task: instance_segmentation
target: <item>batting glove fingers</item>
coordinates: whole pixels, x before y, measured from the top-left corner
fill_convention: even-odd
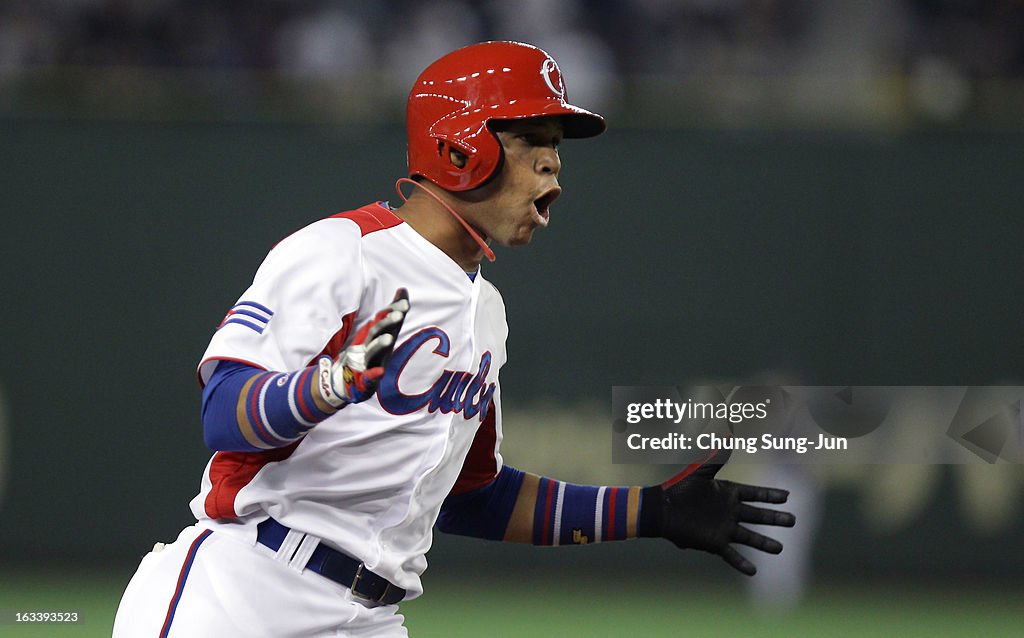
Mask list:
[[[754,502],[774,504],[786,503],[788,492],[780,489],[736,483],[714,478],[727,456],[721,462],[692,466],[682,473],[658,486],[646,488],[644,498],[645,536],[662,536],[681,548],[691,548],[720,555],[728,564],[744,574],[753,576],[757,568],[734,548],[733,544],[747,546],[767,553],[778,554],[784,549],[781,542],[743,526],[747,524],[791,527],[796,523],[793,514],[749,504]],[[651,512],[648,507],[657,508]]]
[[[349,403],[357,403],[367,400],[375,393],[387,363],[392,354],[396,340],[410,306],[407,289],[399,288],[391,304],[379,311],[357,331],[350,345],[333,360],[328,357],[322,357],[320,363],[321,393],[330,404],[339,409]]]

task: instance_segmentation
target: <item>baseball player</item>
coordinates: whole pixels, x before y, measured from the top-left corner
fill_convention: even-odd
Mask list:
[[[144,557],[123,596],[114,625],[114,637],[293,636],[407,636],[398,603],[419,596],[433,530],[497,540],[559,546],[653,536],[717,554],[746,575],[756,569],[732,544],[778,554],[781,544],[740,524],[793,525],[791,514],[748,504],[752,501],[784,503],[785,491],[715,480],[721,462],[692,466],[663,484],[645,487],[581,486],[523,472],[504,463],[499,451],[502,434],[500,371],[505,361],[507,328],[501,296],[480,272],[482,258],[495,259],[488,244],[527,245],[536,230],[548,226],[550,206],[560,194],[558,146],[562,139],[592,137],[606,129],[600,116],[568,103],[558,65],[546,52],[519,42],[487,42],[460,49],[431,64],[416,80],[407,103],[409,177],[399,180],[409,191],[401,207],[378,201],[313,223],[277,243],[217,329],[198,367],[205,441],[214,452],[191,507],[198,522]]]

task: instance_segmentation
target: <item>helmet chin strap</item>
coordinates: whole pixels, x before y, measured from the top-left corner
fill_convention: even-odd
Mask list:
[[[494,253],[476,231],[457,213],[445,202],[437,195],[423,185],[410,178],[404,177],[397,180],[395,185],[397,193],[404,203],[407,199],[401,189],[401,183],[409,183],[419,188],[435,200],[455,217],[480,247],[489,261],[494,262],[496,258]]]

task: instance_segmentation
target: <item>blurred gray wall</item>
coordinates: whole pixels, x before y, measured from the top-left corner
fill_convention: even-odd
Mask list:
[[[563,145],[563,197],[552,209],[552,225],[525,250],[498,249],[498,261],[483,268],[505,295],[510,324],[509,363],[502,373],[505,412],[584,411],[595,442],[592,455],[577,443],[562,474],[608,466],[602,410],[614,384],[657,385],[778,373],[805,384],[1022,384],[1022,239],[1024,235],[1024,134],[925,131],[889,135],[806,131],[747,132],[617,129],[604,136]],[[0,505],[0,563],[24,560],[135,560],[156,540],[167,540],[191,520],[187,508],[209,454],[203,447],[194,369],[214,329],[273,243],[302,224],[377,199],[395,199],[392,183],[404,171],[404,137],[400,127],[353,128],[271,124],[141,123],[0,119],[1,293],[3,308],[0,377],[9,416]],[[839,486],[829,494],[823,569],[916,567],[1007,574],[1024,567],[1019,506],[1004,526],[983,535],[973,530],[964,511],[950,505],[956,473],[941,467],[915,521],[875,548],[865,544],[866,524],[856,516],[856,493]],[[932,558],[914,562],[913,547],[935,547]],[[443,540],[442,556],[466,556]],[[633,549],[595,549],[617,557]],[[531,470],[529,457],[514,463]]]

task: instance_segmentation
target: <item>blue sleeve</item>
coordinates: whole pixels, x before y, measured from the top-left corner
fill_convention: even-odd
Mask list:
[[[504,465],[495,479],[485,487],[463,494],[448,497],[443,504],[437,524],[438,529],[442,532],[491,540],[502,540],[512,514],[525,474],[520,470]]]
[[[268,372],[252,366],[232,361],[220,361],[204,389],[202,411],[205,443],[212,449],[219,451],[259,451],[285,447],[304,437],[314,426],[338,411],[314,393],[319,363],[293,372]]]
[[[220,361],[204,387],[202,397],[202,419],[205,445],[212,450],[227,451],[262,451],[260,448],[246,441],[238,427],[236,411],[240,395],[246,382],[263,371],[256,367],[232,361]]]
[[[450,497],[443,503],[437,529],[444,532],[493,540],[528,543],[539,546],[576,545],[631,539],[638,536],[642,522],[640,518],[644,496],[642,487],[598,486],[572,484],[541,476],[529,475],[504,465],[497,477],[488,485],[472,492]],[[517,504],[524,507],[516,513]],[[514,513],[518,520],[511,521]]]

